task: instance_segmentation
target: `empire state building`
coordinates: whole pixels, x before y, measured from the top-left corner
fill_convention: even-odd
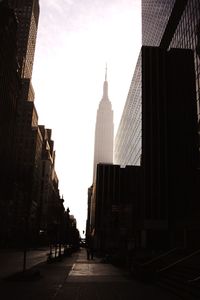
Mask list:
[[[107,69],[106,67],[105,80],[103,86],[103,96],[99,104],[99,106],[97,112],[96,123],[95,134],[94,157],[93,180],[94,181],[95,181],[96,175],[96,168],[98,163],[108,163],[112,164],[113,162],[113,147],[114,133],[113,112],[111,103],[108,97],[108,90],[107,73]]]

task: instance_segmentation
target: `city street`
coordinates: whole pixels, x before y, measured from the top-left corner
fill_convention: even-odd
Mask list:
[[[71,300],[123,300],[135,299],[139,300],[151,299],[174,300],[180,299],[163,290],[148,284],[144,284],[133,279],[125,272],[109,264],[102,263],[99,259],[87,260],[86,257],[85,249],[83,249],[69,257],[65,258],[61,261],[50,263],[41,263],[33,268],[32,270],[40,270],[40,276],[30,280],[0,280],[0,291],[1,299],[8,300],[21,299],[19,300],[35,299],[40,300],[44,299]]]

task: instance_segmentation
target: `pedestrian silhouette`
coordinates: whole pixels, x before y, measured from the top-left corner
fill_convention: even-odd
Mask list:
[[[88,237],[86,241],[86,247],[87,255],[87,259],[90,260],[90,259],[93,260],[94,256],[94,240],[92,236],[91,235],[89,236]]]

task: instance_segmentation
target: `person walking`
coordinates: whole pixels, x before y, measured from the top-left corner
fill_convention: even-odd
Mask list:
[[[87,255],[87,259],[90,260],[90,259],[93,260],[94,256],[94,239],[92,235],[89,235],[86,241],[86,247]]]

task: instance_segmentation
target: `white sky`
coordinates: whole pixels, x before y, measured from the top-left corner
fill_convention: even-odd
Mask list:
[[[39,124],[52,129],[52,137],[56,154],[56,170],[59,180],[59,189],[65,200],[64,205],[70,208],[70,213],[74,215],[77,220],[77,226],[81,233],[85,228],[87,212],[87,188],[92,185],[93,169],[94,135],[97,108],[102,97],[105,69],[105,64],[108,63],[108,74],[109,96],[114,112],[115,133],[116,132],[127,96],[141,44],[141,23],[140,0],[40,0],[40,16],[33,74],[33,84],[36,96],[35,103],[39,117]]]

